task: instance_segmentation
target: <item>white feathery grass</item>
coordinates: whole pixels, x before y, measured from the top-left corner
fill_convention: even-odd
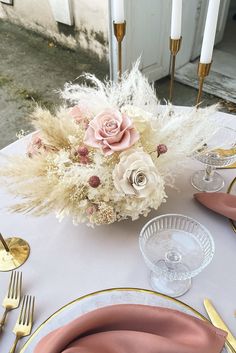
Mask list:
[[[165,190],[157,187],[156,194],[148,198],[129,197],[120,194],[117,196],[112,177],[115,165],[120,162],[120,152],[116,152],[111,157],[104,156],[100,149],[89,148],[89,157],[90,161],[88,165],[81,163],[74,151],[84,144],[85,127],[81,124],[74,121],[67,108],[61,107],[54,116],[49,111],[39,108],[33,113],[32,118],[34,126],[39,129],[42,140],[47,149],[40,149],[33,158],[23,157],[7,157],[6,166],[0,168],[0,176],[7,189],[18,197],[22,197],[22,202],[12,207],[14,212],[30,212],[36,215],[46,214],[55,211],[59,216],[70,215],[75,223],[82,222],[88,222],[96,224],[100,222],[111,222],[129,217],[136,220],[141,213],[147,215],[151,207],[157,209],[161,201],[165,201]],[[175,175],[183,171],[183,165],[187,157],[207,141],[218,128],[220,124],[215,118],[214,114],[218,107],[215,105],[208,108],[174,108],[171,104],[159,105],[154,86],[149,84],[147,78],[138,70],[140,59],[134,65],[130,73],[125,71],[120,82],[106,81],[102,82],[93,75],[85,73],[84,78],[91,84],[76,84],[66,83],[64,91],[60,94],[72,105],[85,106],[91,113],[92,117],[108,108],[124,110],[133,122],[133,126],[139,131],[140,139],[132,148],[140,148],[146,153],[150,154],[155,165],[157,172],[166,185],[174,186]],[[101,180],[101,186],[97,188],[90,188],[88,181],[92,175],[99,176]],[[160,144],[166,144],[168,151],[157,158],[156,148]],[[86,212],[93,207],[97,208],[96,214],[89,217]]]
[[[120,82],[107,81],[102,82],[93,75],[91,74],[84,74],[82,77],[90,83],[90,87],[86,84],[73,84],[69,83],[65,84],[64,90],[61,94],[63,98],[74,104],[81,104],[90,107],[94,115],[107,108],[120,108],[124,105],[133,105],[155,115],[158,113],[158,100],[153,86],[149,84],[147,79],[139,70],[140,58],[134,65],[130,73],[126,72],[123,74]]]

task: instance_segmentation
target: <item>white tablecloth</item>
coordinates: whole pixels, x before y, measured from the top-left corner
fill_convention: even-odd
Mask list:
[[[0,188],[0,230],[4,236],[19,236],[27,240],[31,247],[31,253],[29,259],[21,268],[23,272],[23,292],[36,295],[35,328],[53,312],[68,302],[84,294],[102,289],[114,287],[137,287],[151,289],[148,279],[148,270],[145,265],[139,250],[138,237],[141,228],[147,220],[157,215],[167,213],[180,213],[188,215],[199,221],[209,229],[215,241],[216,251],[212,263],[200,274],[194,278],[191,289],[180,299],[204,314],[203,301],[205,297],[211,298],[234,334],[236,335],[236,319],[233,314],[236,309],[236,275],[235,271],[236,259],[236,235],[232,230],[227,219],[208,210],[193,200],[193,194],[197,191],[191,186],[190,177],[195,170],[204,168],[202,164],[193,160],[189,160],[188,169],[183,170],[177,180],[176,185],[179,190],[168,189],[168,201],[163,204],[157,212],[153,212],[146,218],[142,218],[136,222],[126,221],[107,226],[101,226],[93,229],[84,225],[74,226],[69,218],[59,223],[54,215],[38,218],[16,214],[9,214],[5,209],[6,205],[13,203],[13,198]],[[7,353],[14,338],[12,331],[19,311],[15,310],[9,314],[4,334],[0,340],[0,353]],[[1,153],[18,154],[24,152],[27,137],[3,149]],[[9,273],[0,273],[0,302],[5,295],[9,279]],[[219,171],[225,177],[226,187],[236,174],[236,169]],[[217,113],[218,118],[227,119],[229,125],[236,127],[236,117],[221,113]]]

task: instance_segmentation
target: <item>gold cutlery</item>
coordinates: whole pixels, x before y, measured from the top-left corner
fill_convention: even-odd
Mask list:
[[[33,323],[34,305],[35,301],[35,297],[27,295],[25,296],[24,296],[22,305],[20,313],[14,328],[13,331],[16,337],[14,342],[11,348],[9,353],[14,353],[16,349],[19,340],[24,337],[30,335],[32,329]]]
[[[229,341],[229,347],[233,353],[236,349],[236,340],[235,338],[219,314],[216,310],[212,303],[209,299],[205,299],[204,302],[204,306],[208,314],[211,321],[214,326],[223,330],[227,332],[228,333],[227,338],[228,343]]]
[[[2,305],[5,309],[4,313],[0,321],[0,334],[2,330],[6,320],[7,315],[11,310],[16,309],[19,305],[21,297],[22,281],[22,273],[16,271],[11,273],[10,281],[9,284],[8,291],[3,301]]]

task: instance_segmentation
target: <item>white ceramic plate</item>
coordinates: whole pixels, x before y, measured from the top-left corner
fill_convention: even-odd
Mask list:
[[[20,353],[32,353],[40,339],[53,330],[64,325],[79,316],[91,311],[108,305],[123,304],[140,304],[164,307],[174,309],[202,319],[206,319],[201,314],[189,306],[178,300],[149,290],[132,288],[114,288],[92,293],[77,299],[73,302],[69,303],[50,316],[43,324],[39,326],[22,348]],[[227,349],[223,349],[222,353],[227,353]]]

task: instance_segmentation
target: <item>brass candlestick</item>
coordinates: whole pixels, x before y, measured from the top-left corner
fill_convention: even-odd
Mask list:
[[[198,90],[198,94],[197,98],[196,105],[199,105],[201,100],[202,93],[204,81],[206,76],[210,75],[209,74],[212,62],[210,63],[199,63],[198,68],[199,86]]]
[[[176,56],[180,49],[182,40],[182,37],[178,38],[180,39],[174,39],[170,38],[170,43],[169,41],[171,56],[171,79],[170,84],[169,99],[170,103],[172,101],[173,91],[174,82],[175,72],[175,68]]]
[[[118,74],[119,80],[121,79],[122,71],[122,42],[124,38],[126,31],[126,21],[122,23],[117,23],[113,22],[114,32],[114,34],[117,40],[118,44]]]
[[[0,272],[3,272],[13,270],[21,266],[27,259],[30,253],[30,249],[29,245],[25,240],[15,237],[4,239],[1,233],[0,234]]]

